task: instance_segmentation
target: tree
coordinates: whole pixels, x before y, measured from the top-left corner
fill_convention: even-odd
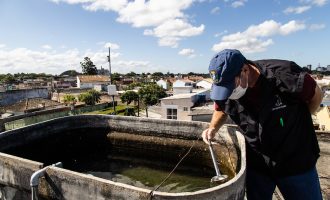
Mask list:
[[[128,73],[125,75],[128,77],[135,77],[137,74],[134,72],[132,71]]]
[[[4,75],[3,79],[0,81],[6,84],[12,84],[16,82],[16,80],[14,76],[13,75],[8,73],[9,74]]]
[[[83,102],[87,105],[94,105],[99,102],[100,102],[100,99],[101,93],[95,90],[89,90],[88,92],[80,94],[78,97],[79,101]]]
[[[141,88],[140,88],[138,92],[141,100],[146,107],[146,115],[148,118],[148,106],[154,105],[154,104],[158,103],[159,99],[162,98],[166,97],[166,93],[164,89],[156,84],[148,84],[150,85],[146,85]]]
[[[152,74],[152,77],[155,79],[159,79],[165,76],[164,75],[162,72],[156,72]]]
[[[65,94],[67,95],[64,95],[63,100],[65,104],[67,104],[74,105],[76,103],[76,99],[73,95],[69,94]]]
[[[112,74],[112,79],[115,81],[120,81],[121,79],[121,75],[118,73],[116,72]]]
[[[131,115],[129,111],[128,106],[132,101],[137,101],[139,100],[139,96],[136,92],[132,91],[126,91],[120,98],[123,103],[126,103],[126,110],[125,115]]]
[[[93,63],[90,59],[89,57],[85,57],[83,62],[80,62],[81,66],[82,66],[82,70],[83,74],[88,75],[96,75],[97,73],[97,69]]]
[[[65,71],[59,75],[62,76],[66,76],[64,75],[71,76],[76,76],[81,74],[74,70],[66,70],[68,71]]]

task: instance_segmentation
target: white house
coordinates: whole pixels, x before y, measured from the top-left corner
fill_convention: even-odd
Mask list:
[[[211,89],[212,85],[212,81],[213,83],[212,79],[208,78],[209,79],[204,79],[197,82],[196,84],[197,88]]]
[[[110,84],[110,80],[109,76],[97,75],[81,75],[77,76],[77,87],[83,89],[87,88],[91,88],[91,89],[95,87],[96,85],[96,89],[100,85],[105,87]]]
[[[182,94],[184,94],[191,93],[194,85],[194,82],[187,79],[180,79],[173,82],[173,95]]]
[[[169,83],[165,80],[162,79],[156,82],[157,84],[158,85],[164,89],[167,90],[169,89]]]
[[[205,103],[207,98],[206,96],[209,91],[201,91],[194,93],[179,94],[168,97],[161,99],[161,114],[162,118],[166,119],[183,120],[191,121],[192,120],[192,116],[190,114],[194,106]]]
[[[194,82],[187,79],[180,79],[173,82],[173,87],[182,87],[193,86],[193,84]]]

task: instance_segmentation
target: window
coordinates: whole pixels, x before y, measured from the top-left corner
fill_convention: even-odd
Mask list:
[[[167,109],[167,119],[177,119],[177,109]]]
[[[188,111],[188,107],[183,107],[183,111]]]

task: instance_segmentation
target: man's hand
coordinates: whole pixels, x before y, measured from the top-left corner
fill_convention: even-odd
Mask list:
[[[213,139],[215,135],[215,134],[220,128],[224,123],[227,118],[227,115],[222,111],[214,111],[211,122],[210,123],[209,128],[203,131],[202,136],[205,143],[209,144],[209,140]]]
[[[218,131],[214,128],[209,128],[205,130],[204,130],[202,134],[203,141],[207,144],[209,144],[209,143],[211,140],[212,139],[215,137],[215,133]]]

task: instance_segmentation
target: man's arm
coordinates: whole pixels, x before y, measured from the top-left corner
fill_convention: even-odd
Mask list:
[[[316,83],[314,95],[313,96],[307,103],[311,114],[314,114],[316,112],[320,105],[322,101],[323,97],[322,91],[320,89]]]
[[[227,116],[223,111],[219,111],[215,110],[213,114],[212,119],[211,121],[208,129],[204,130],[202,134],[203,140],[206,143],[208,143],[208,141],[214,138],[215,134],[225,122],[227,118]]]

